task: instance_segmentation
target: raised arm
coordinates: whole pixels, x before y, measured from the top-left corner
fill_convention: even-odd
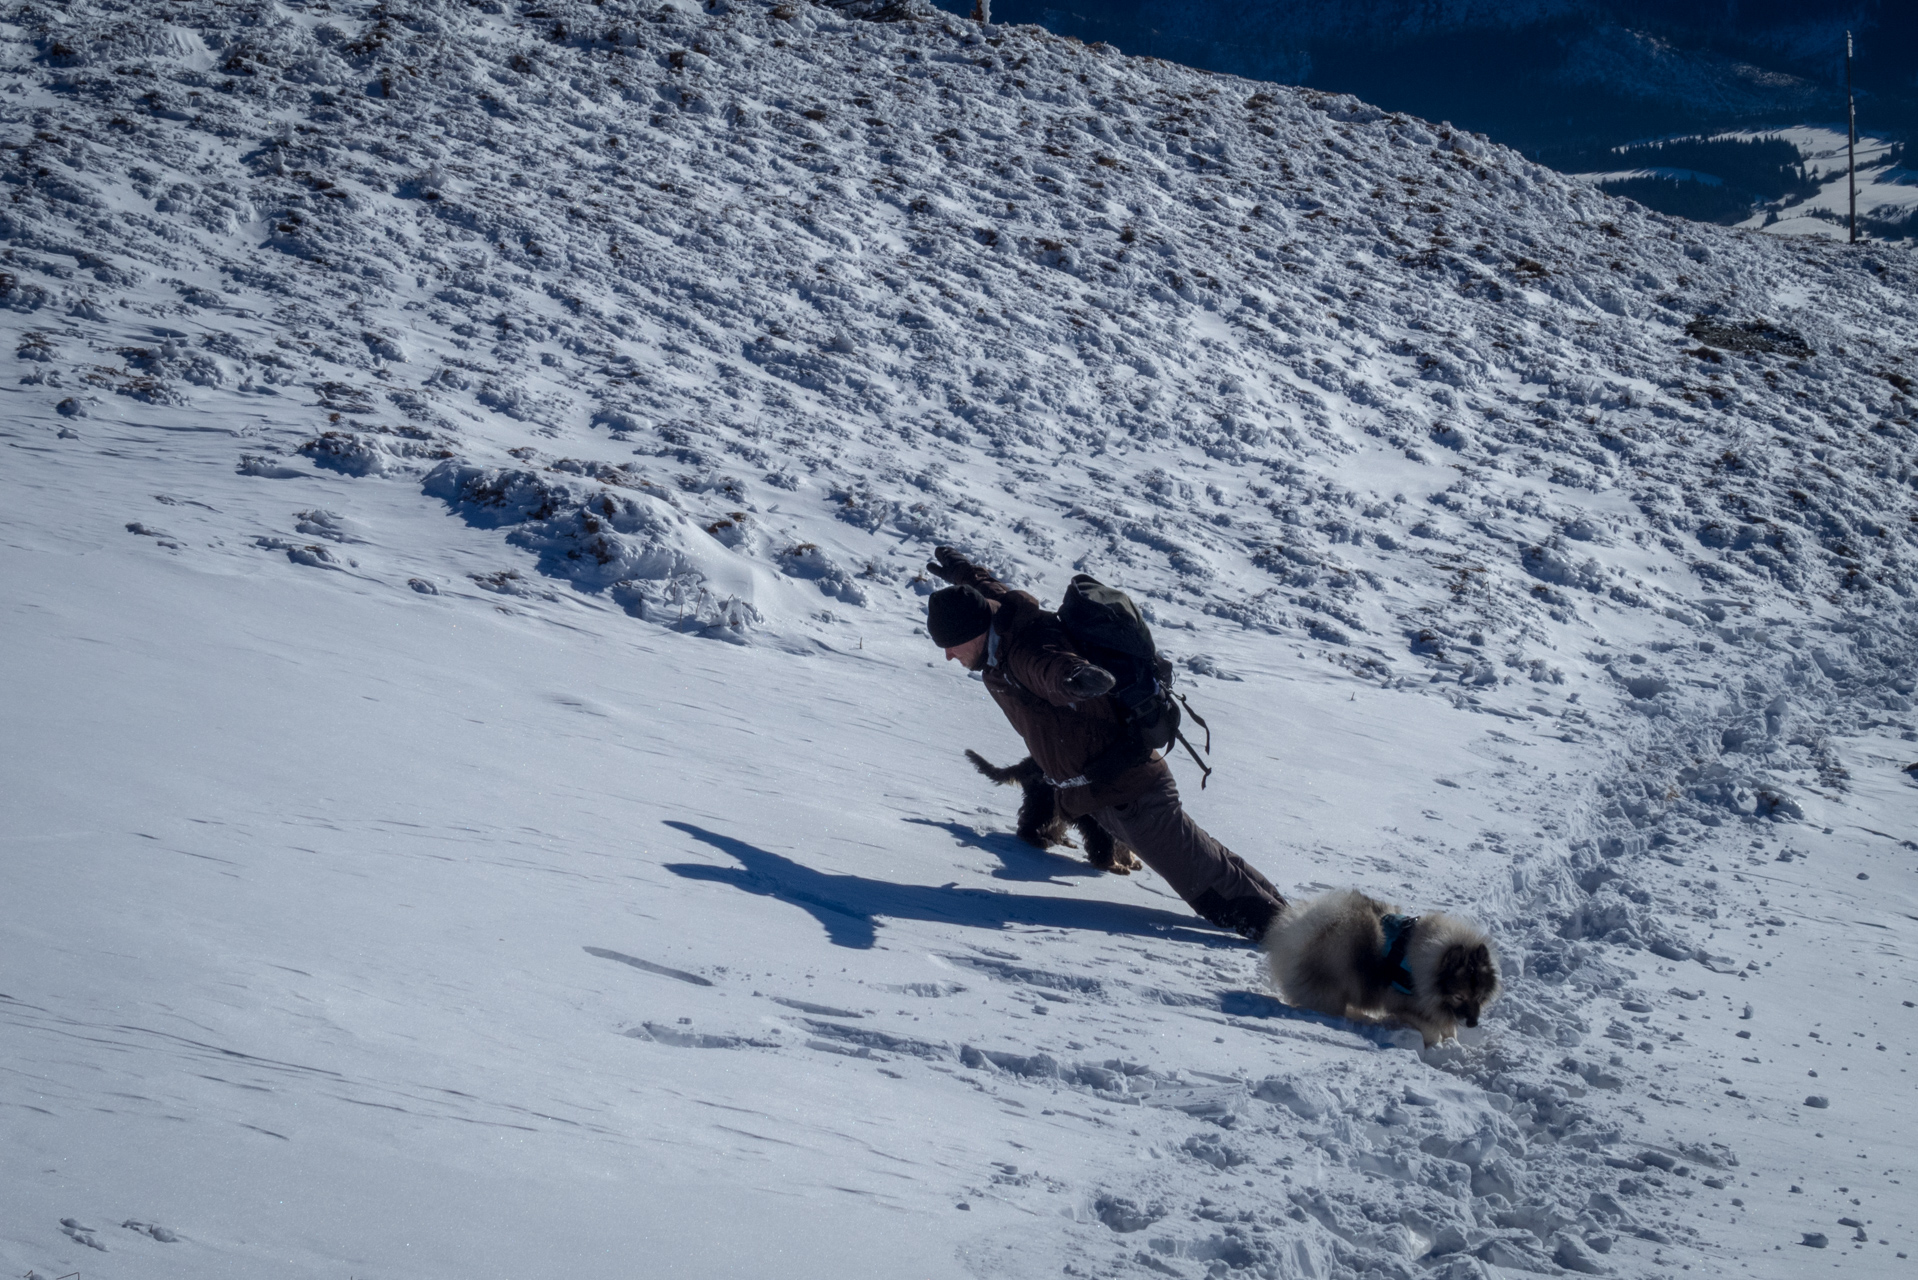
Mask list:
[[[987,570],[970,562],[949,546],[937,546],[934,551],[934,559],[926,565],[927,572],[951,585],[973,587],[990,600],[1003,601],[1013,590],[999,581]]]

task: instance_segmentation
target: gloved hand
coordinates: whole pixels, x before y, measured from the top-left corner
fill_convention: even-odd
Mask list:
[[[1116,683],[1114,676],[1108,670],[1088,663],[1074,671],[1064,682],[1064,689],[1076,699],[1088,699],[1108,693]]]
[[[949,546],[937,546],[934,551],[934,559],[925,566],[928,573],[950,584],[959,585],[974,568],[971,563]]]

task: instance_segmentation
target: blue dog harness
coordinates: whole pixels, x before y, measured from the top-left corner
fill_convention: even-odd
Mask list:
[[[1406,995],[1414,995],[1413,977],[1406,962],[1411,938],[1419,917],[1390,913],[1379,917],[1384,943],[1381,953],[1387,968],[1392,974],[1392,985]]]

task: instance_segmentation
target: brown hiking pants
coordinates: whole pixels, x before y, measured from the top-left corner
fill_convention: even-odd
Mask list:
[[[1089,815],[1115,839],[1127,845],[1200,915],[1213,923],[1258,941],[1286,900],[1263,875],[1197,825],[1181,808],[1176,784],[1169,770],[1162,770],[1153,785],[1127,802],[1095,810]]]

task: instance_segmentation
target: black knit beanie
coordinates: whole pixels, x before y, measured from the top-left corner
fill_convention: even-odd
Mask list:
[[[943,648],[951,648],[964,644],[984,633],[991,623],[992,612],[989,601],[971,585],[948,586],[932,594],[928,601],[927,628],[933,640]]]

